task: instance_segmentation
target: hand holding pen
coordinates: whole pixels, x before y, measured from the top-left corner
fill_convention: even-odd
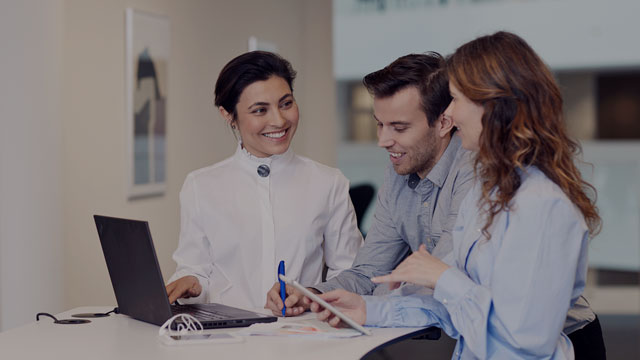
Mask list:
[[[274,283],[273,287],[268,291],[264,308],[271,310],[274,315],[279,316],[297,316],[309,309],[309,303],[304,303],[305,296],[300,291],[289,285],[285,286],[286,299],[282,301],[280,281]],[[313,292],[317,292],[313,289],[309,289]]]

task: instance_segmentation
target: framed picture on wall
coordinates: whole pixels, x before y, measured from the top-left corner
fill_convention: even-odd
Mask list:
[[[167,89],[170,42],[169,18],[127,8],[125,16],[125,34],[126,38],[125,61],[127,145],[127,193],[128,199],[160,195],[164,194],[166,185]]]

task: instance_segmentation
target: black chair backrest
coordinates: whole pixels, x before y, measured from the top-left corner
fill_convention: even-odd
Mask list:
[[[354,186],[350,188],[349,193],[351,199],[353,203],[359,229],[364,233],[361,227],[361,223],[364,215],[366,211],[369,207],[373,200],[375,196],[375,188],[370,184],[365,183]]]

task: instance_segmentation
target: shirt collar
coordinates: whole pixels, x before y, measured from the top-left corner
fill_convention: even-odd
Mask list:
[[[419,176],[415,173],[408,175],[406,179],[407,180],[407,184],[410,188],[415,189],[419,183],[425,180],[428,180],[438,187],[442,187],[447,178],[452,165],[455,160],[457,152],[461,145],[461,141],[459,137],[455,135],[453,135],[446,149],[438,161],[424,179],[420,180]]]
[[[265,164],[272,168],[277,167],[284,164],[288,162],[293,158],[294,154],[290,146],[284,154],[273,155],[263,158],[257,157],[248,152],[242,145],[241,141],[239,141],[234,157],[240,161],[251,166],[252,167],[256,167],[260,165]]]

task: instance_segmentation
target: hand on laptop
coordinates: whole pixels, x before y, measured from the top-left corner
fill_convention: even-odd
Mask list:
[[[195,276],[188,275],[178,279],[167,285],[166,284],[166,289],[168,296],[170,304],[174,303],[178,298],[187,298],[199,296],[201,294],[202,288],[198,280]]]
[[[285,299],[286,311],[286,316],[297,316],[309,309],[309,300],[304,301],[305,297],[300,291],[289,285],[286,285],[287,298]],[[283,303],[280,294],[280,286],[279,282],[276,282],[267,294],[266,304],[263,308],[271,310],[274,315],[281,316]],[[318,291],[310,287],[309,290],[315,293],[319,293]]]

